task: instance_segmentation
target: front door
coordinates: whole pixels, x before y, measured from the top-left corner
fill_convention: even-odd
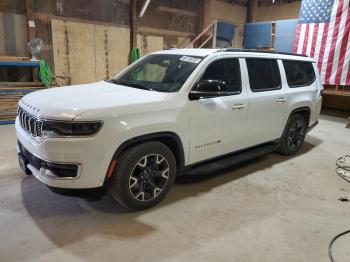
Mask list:
[[[225,82],[227,90],[234,93],[233,95],[201,99],[193,101],[189,101],[190,125],[190,153],[189,162],[194,163],[232,152],[243,148],[247,145],[243,135],[246,127],[247,115],[247,94],[245,88],[242,87],[241,67],[244,61],[240,61],[236,58],[221,58],[210,63],[199,81],[206,80],[217,80]]]

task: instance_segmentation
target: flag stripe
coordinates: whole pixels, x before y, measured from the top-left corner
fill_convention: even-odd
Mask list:
[[[316,41],[316,45],[315,50],[314,57],[317,58],[319,57],[321,45],[322,44],[322,40],[324,29],[325,24],[323,23],[322,23],[318,24],[318,26],[319,28]]]
[[[317,23],[318,24],[314,24],[313,34],[312,39],[311,49],[310,56],[311,57],[313,58],[315,53],[316,46],[316,42],[318,34],[319,24]]]
[[[296,36],[294,46],[293,52],[296,53],[297,53],[299,41],[301,30],[301,24],[298,24],[296,30]]]
[[[305,55],[306,53],[307,47],[309,36],[309,32],[310,24],[306,24],[306,29],[304,39],[302,50],[302,54]]]
[[[329,23],[327,23],[324,25],[324,29],[322,33],[322,38],[319,52],[318,65],[319,71],[321,74],[322,68],[322,63],[325,51],[326,46],[326,42],[327,36],[328,35]],[[321,79],[322,81],[322,76]]]
[[[337,8],[337,12],[336,12],[334,28],[331,41],[331,45],[327,62],[325,77],[325,83],[327,84],[331,84],[330,82],[331,72],[332,74],[333,61],[335,54],[335,50],[336,42],[338,38],[338,36],[342,12],[343,4],[343,0],[339,0],[339,2]]]
[[[343,68],[342,76],[341,81],[342,81],[341,83],[345,85],[350,85],[350,64],[349,66],[350,58],[350,48],[347,48],[346,54],[345,57],[345,62]],[[347,45],[348,46],[350,47],[350,36],[349,34]]]
[[[312,41],[314,28],[314,24],[312,23],[313,24],[309,24],[309,28],[308,37],[307,46],[305,54],[308,56],[310,56]]]
[[[348,46],[348,42],[350,29],[350,18],[349,5],[349,1],[347,1],[346,17],[345,22],[344,28],[344,32],[342,38],[339,38],[341,41],[339,60],[335,78],[334,83],[335,81],[335,84],[341,83],[341,82],[345,84],[345,78],[342,82],[342,70],[344,70],[344,68],[346,73],[346,67],[345,69],[344,66],[344,61],[346,57],[346,53],[350,46]],[[349,60],[347,60],[348,62],[349,64]]]
[[[322,64],[321,70],[320,75],[321,73],[321,79],[323,83],[327,84],[325,76],[326,76],[326,72],[328,63],[328,60],[332,43],[332,39],[335,26],[336,17],[335,16],[337,12],[339,2],[336,0],[335,0],[332,10],[331,16],[329,24],[328,32],[326,32],[327,36],[326,40],[326,44],[324,52],[324,56],[321,62]]]
[[[300,33],[300,35],[298,43],[298,47],[297,52],[298,54],[302,54],[302,50],[304,41],[306,28],[306,24],[301,24]]]

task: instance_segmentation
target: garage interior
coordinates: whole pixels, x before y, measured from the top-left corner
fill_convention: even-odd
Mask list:
[[[1,261],[159,261],[329,261],[328,247],[332,239],[340,233],[350,229],[350,184],[336,174],[336,160],[350,153],[350,85],[323,83],[323,106],[317,127],[307,134],[303,146],[297,155],[288,157],[273,153],[215,172],[186,175],[177,178],[167,197],[157,206],[141,212],[129,212],[116,204],[110,195],[102,190],[63,193],[56,193],[32,176],[24,176],[18,164],[14,123],[19,98],[34,91],[62,86],[89,83],[111,78],[134,61],[132,53],[137,52],[141,57],[156,51],[175,48],[219,48],[256,49],[266,51],[293,52],[297,25],[302,2],[297,0],[102,0],[0,0],[0,257]],[[350,233],[336,240],[332,250],[335,261],[350,261]],[[350,49],[350,13],[345,18],[347,25],[343,37],[349,37],[346,51]],[[39,45],[40,51],[37,55],[40,60],[32,60],[33,50]],[[293,28],[284,31],[280,28]]]

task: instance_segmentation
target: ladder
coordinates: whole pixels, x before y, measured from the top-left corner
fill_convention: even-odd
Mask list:
[[[201,48],[206,47],[210,40],[212,40],[212,43],[211,48],[216,48],[216,43],[217,27],[217,23],[219,23],[215,20],[208,26],[198,35],[192,40],[192,42],[185,48],[192,48],[196,47],[197,48]],[[202,37],[203,38],[206,37],[203,41]]]

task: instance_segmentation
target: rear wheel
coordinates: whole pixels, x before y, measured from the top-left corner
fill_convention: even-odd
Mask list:
[[[110,190],[112,195],[119,203],[128,208],[134,210],[140,210],[152,207],[160,202],[165,196],[174,182],[176,173],[176,162],[173,154],[169,148],[163,144],[158,142],[149,142],[133,147],[124,152],[117,162],[117,168],[112,178]]]
[[[284,155],[293,155],[297,153],[300,149],[304,141],[306,133],[306,123],[305,118],[298,114],[294,114],[296,115],[292,115],[288,121],[280,142],[279,148],[276,151]]]

